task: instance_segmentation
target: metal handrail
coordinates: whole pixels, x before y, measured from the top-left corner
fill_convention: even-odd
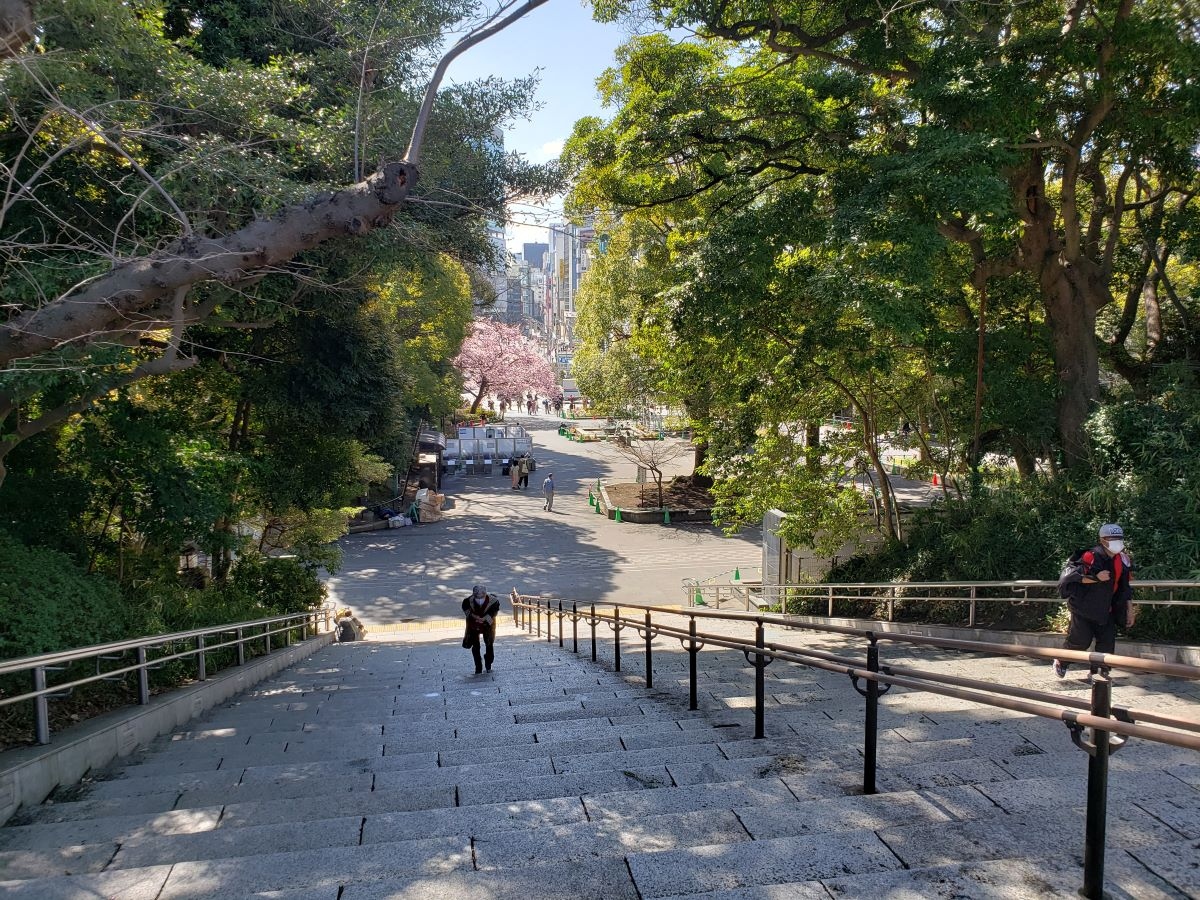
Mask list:
[[[149,704],[149,669],[158,668],[171,661],[195,657],[197,661],[197,681],[205,681],[208,677],[207,653],[235,646],[237,653],[237,665],[245,664],[247,643],[262,641],[265,653],[271,653],[271,636],[283,633],[285,646],[289,643],[290,633],[299,627],[306,638],[310,630],[315,634],[329,630],[332,605],[327,603],[319,609],[259,619],[113,642],[65,651],[59,651],[0,662],[0,677],[32,672],[32,690],[20,694],[0,697],[0,708],[28,701],[34,702],[34,729],[37,743],[43,745],[50,743],[49,700],[91,683],[136,673],[138,680],[138,705]],[[61,683],[48,684],[47,673],[90,658],[97,661],[97,673]],[[100,672],[99,659],[118,658],[130,652],[136,653],[136,663]],[[194,647],[174,651],[174,644],[194,642]],[[147,651],[167,648],[167,653],[151,658]],[[218,636],[218,643],[209,644],[205,639],[213,635]],[[223,635],[235,635],[230,639],[222,640]]]
[[[812,583],[723,585],[701,584],[686,578],[683,585],[686,606],[694,608],[698,595],[702,600],[711,599],[719,606],[724,596],[736,601],[748,611],[752,608],[752,595],[760,599],[754,605],[780,604],[783,608],[792,603],[822,600],[826,602],[826,615],[833,617],[835,602],[871,601],[887,603],[888,622],[892,620],[896,603],[928,601],[935,602],[961,602],[968,605],[968,627],[975,627],[978,603],[1036,603],[1060,605],[1065,602],[1057,593],[1058,581],[1035,579],[1022,579],[1005,581]],[[1200,607],[1200,600],[1176,600],[1173,593],[1178,590],[1200,590],[1200,580],[1172,579],[1137,580],[1132,584],[1136,603],[1147,606],[1171,606]],[[1010,594],[1001,596],[980,596],[981,592],[1007,590]],[[1039,591],[1054,592],[1052,596],[1038,596]],[[1156,596],[1166,592],[1166,600]]]
[[[562,601],[522,596],[514,587],[510,595],[515,621],[532,633],[535,613],[539,638],[545,613],[547,641],[553,641],[553,618],[559,619],[558,644],[564,647],[564,618],[571,618],[573,650],[578,653],[578,621],[590,623],[592,660],[597,660],[596,626],[603,622],[613,633],[614,670],[621,671],[621,632],[630,627],[645,639],[645,687],[653,688],[652,640],[658,636],[676,637],[689,655],[689,706],[698,709],[698,650],[709,645],[740,650],[755,669],[755,739],[765,738],[765,667],[778,659],[849,676],[857,692],[866,698],[863,794],[875,793],[878,728],[878,698],[896,685],[1061,721],[1070,729],[1072,741],[1089,755],[1088,790],[1082,896],[1103,897],[1108,758],[1133,737],[1200,751],[1200,721],[1171,716],[1155,711],[1113,706],[1109,670],[1115,668],[1200,680],[1200,667],[1109,654],[882,633],[859,628],[798,621],[775,615],[727,613],[632,603],[594,602],[582,613],[574,601],[567,611]],[[879,665],[880,640],[1015,657],[1054,658],[1090,663],[1101,671],[1094,681],[1090,703],[1074,697],[898,666]],[[765,642],[765,625],[859,637],[869,640],[865,661],[807,648]],[[697,631],[697,619],[755,623],[755,641]],[[688,619],[688,629],[652,620],[655,612]],[[641,610],[642,620],[621,616],[621,610]],[[596,607],[612,608],[607,614]]]

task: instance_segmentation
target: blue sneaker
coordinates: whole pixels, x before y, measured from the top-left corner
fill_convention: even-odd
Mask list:
[[[1054,674],[1060,679],[1065,678],[1066,674],[1067,668],[1059,659],[1053,659],[1053,666]]]

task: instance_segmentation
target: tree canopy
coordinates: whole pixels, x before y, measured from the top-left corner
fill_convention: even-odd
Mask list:
[[[1197,358],[1195,240],[1200,53],[1194,10],[1175,2],[989,3],[815,4],[695,0],[630,4],[597,0],[597,15],[695,32],[685,40],[657,32],[630,39],[599,86],[612,116],[579,120],[563,156],[574,182],[569,207],[613,234],[608,258],[593,268],[580,296],[597,304],[580,312],[584,371],[614,363],[603,356],[616,346],[648,359],[656,389],[687,408],[713,455],[709,471],[756,490],[730,488],[729,509],[750,520],[774,502],[813,518],[810,536],[828,526],[815,511],[840,509],[837,466],[865,467],[881,492],[884,530],[900,533],[880,447],[906,441],[919,451],[925,473],[975,470],[994,452],[1027,479],[1039,471],[1092,473],[1099,465],[1090,416],[1125,394],[1146,401],[1163,389],[1164,377]],[[817,446],[815,426],[840,412],[853,416],[858,446],[799,459],[793,447]],[[838,465],[811,485],[804,475],[835,461]]]
[[[505,153],[494,137],[505,123],[532,110],[532,81],[487,79],[435,91],[447,61],[445,35],[461,29],[460,50],[543,0],[511,5],[492,18],[465,0],[380,5],[359,0],[158,0],[117,4],[67,0],[0,51],[0,479],[0,528],[25,544],[63,551],[92,577],[114,582],[136,609],[128,628],[178,624],[211,602],[211,614],[256,613],[254,603],[311,601],[316,567],[337,565],[335,537],[346,529],[347,508],[408,464],[418,423],[447,416],[460,404],[461,378],[453,363],[473,319],[472,271],[493,261],[484,222],[500,218],[511,194],[537,192],[554,184],[554,171]],[[216,586],[204,591],[178,571],[184,550],[209,555]],[[275,571],[279,566],[300,570],[306,588]]]

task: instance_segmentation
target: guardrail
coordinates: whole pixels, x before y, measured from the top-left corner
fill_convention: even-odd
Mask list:
[[[866,601],[887,604],[887,621],[893,621],[897,604],[908,602],[963,603],[969,627],[975,627],[979,603],[1029,604],[1036,603],[1060,605],[1065,602],[1057,593],[1057,581],[1035,580],[952,582],[760,584],[756,583],[717,585],[706,585],[684,580],[685,605],[689,607],[704,606],[720,609],[723,603],[747,610],[775,607],[783,614],[795,612],[800,603],[825,602],[825,616],[834,617],[837,604]],[[1176,592],[1195,591],[1200,597],[1200,580],[1139,580],[1134,583],[1134,603],[1148,606],[1183,606],[1200,608],[1200,600],[1176,599]]]
[[[818,623],[799,623],[781,616],[692,610],[634,604],[590,603],[582,610],[576,602],[523,596],[513,589],[510,595],[516,625],[541,637],[544,616],[546,642],[554,642],[553,623],[558,620],[558,647],[565,648],[564,621],[570,619],[572,652],[579,653],[578,625],[582,621],[590,625],[591,659],[598,660],[597,628],[602,624],[613,633],[613,669],[621,672],[621,632],[630,627],[643,639],[645,687],[653,688],[653,640],[660,636],[678,639],[689,655],[689,709],[698,709],[697,654],[707,645],[741,651],[755,671],[755,739],[765,738],[765,667],[778,660],[847,675],[858,693],[864,698],[863,794],[876,794],[878,731],[878,699],[895,685],[1062,721],[1070,731],[1073,743],[1089,755],[1082,897],[1103,898],[1108,770],[1108,758],[1133,737],[1200,751],[1200,722],[1151,710],[1112,705],[1110,669],[1120,669],[1200,681],[1200,667],[1116,655],[897,634]],[[883,641],[1041,660],[1059,659],[1099,666],[1101,674],[1094,679],[1090,701],[1064,695],[881,663],[879,643]],[[765,640],[766,625],[865,639],[868,643],[863,659]],[[697,631],[697,620],[754,623],[754,641]],[[686,627],[661,622],[666,615],[687,620]],[[639,611],[638,619],[622,615],[622,609]]]
[[[31,673],[33,690],[12,696],[0,696],[0,708],[26,702],[33,702],[35,740],[40,745],[50,744],[49,701],[69,695],[75,688],[95,682],[123,680],[129,674],[136,673],[138,705],[147,705],[150,699],[149,671],[161,667],[174,660],[196,659],[197,681],[206,681],[209,674],[207,654],[227,648],[236,647],[236,665],[245,665],[248,644],[262,643],[264,653],[271,653],[273,636],[283,634],[282,645],[289,646],[292,631],[300,630],[302,639],[329,629],[332,607],[327,604],[323,609],[231,624],[121,641],[0,662],[0,677]],[[64,670],[73,663],[95,660],[96,673],[57,684],[49,684],[49,674]],[[123,663],[132,654],[134,662],[104,669],[103,663]],[[150,651],[167,651],[152,657]],[[214,644],[208,641],[213,635],[218,639]],[[177,651],[176,645],[186,645]]]

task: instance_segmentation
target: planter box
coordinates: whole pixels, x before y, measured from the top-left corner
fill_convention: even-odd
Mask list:
[[[712,519],[712,509],[700,509],[678,510],[669,508],[653,508],[621,509],[622,521],[634,524],[663,524],[664,511],[669,511],[672,524],[683,522],[699,522],[710,523]],[[611,502],[604,484],[600,488],[600,499],[603,503],[604,514],[611,520],[615,520],[615,508]]]

